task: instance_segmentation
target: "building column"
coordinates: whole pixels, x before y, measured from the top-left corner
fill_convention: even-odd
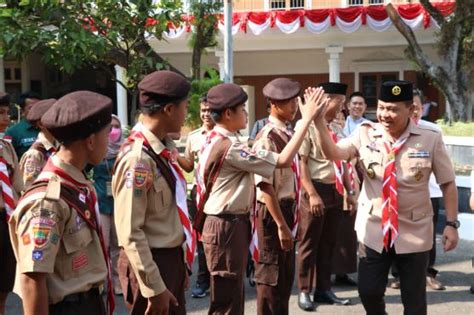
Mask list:
[[[225,64],[224,55],[224,51],[216,49],[215,52],[215,56],[219,58],[218,59],[219,75],[221,80],[224,81],[225,77]]]
[[[22,92],[26,92],[31,90],[31,77],[29,65],[27,56],[26,58],[25,57],[21,62],[21,86]]]
[[[340,82],[340,55],[343,51],[343,47],[341,46],[330,46],[325,49],[325,53],[329,54],[328,65],[329,63],[329,81],[332,82]]]
[[[116,86],[117,110],[117,114],[123,127],[124,127],[129,125],[128,120],[127,94],[127,90],[119,83],[117,81]],[[116,79],[126,85],[127,79],[126,69],[118,65],[115,65]]]
[[[5,88],[4,71],[4,65],[3,58],[0,57],[0,92],[5,92]]]

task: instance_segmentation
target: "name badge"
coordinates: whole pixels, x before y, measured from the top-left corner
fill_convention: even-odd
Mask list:
[[[430,152],[428,151],[419,151],[417,152],[412,152],[408,153],[408,157],[411,158],[429,158],[430,156]]]
[[[108,197],[112,197],[112,185],[110,181],[107,181],[106,184],[106,193]]]

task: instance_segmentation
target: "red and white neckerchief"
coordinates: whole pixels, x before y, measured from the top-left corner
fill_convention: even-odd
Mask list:
[[[293,237],[296,237],[299,219],[299,210],[300,208],[302,187],[301,178],[300,163],[299,154],[297,153],[294,157],[292,161],[291,167],[293,174],[295,191],[296,201],[296,206],[294,214],[293,224],[292,229],[292,233]],[[282,128],[277,126],[269,120],[268,124],[277,129],[281,131],[287,135],[290,140],[293,136],[293,132],[286,128]]]
[[[396,155],[401,149],[408,138],[399,139],[393,146],[387,141],[383,142],[388,155],[388,159],[384,166],[384,171],[382,193],[382,198],[383,202],[382,207],[382,223],[383,243],[386,250],[394,245],[394,243],[399,236],[398,227],[398,207],[396,165]],[[389,247],[389,239],[392,239]]]
[[[3,155],[0,159],[0,181],[3,199],[6,212],[6,217],[7,223],[14,212],[16,205],[16,201],[13,192],[13,188],[12,183],[8,169],[8,164]]]
[[[84,218],[89,222],[96,231],[98,235],[103,255],[106,263],[107,269],[107,314],[112,315],[115,308],[115,299],[113,291],[111,261],[108,254],[108,250],[105,245],[104,236],[101,223],[100,222],[100,215],[98,201],[95,191],[86,184],[77,181],[68,174],[62,169],[53,164],[52,160],[50,158],[44,167],[43,172],[50,172],[71,183],[75,188],[84,192],[79,197],[80,200],[88,205],[89,209],[94,209],[94,217],[89,216],[89,218]]]
[[[196,246],[196,237],[191,222],[187,205],[187,183],[181,170],[176,160],[177,156],[177,150],[172,151],[165,149],[159,155],[166,159],[175,178],[176,185],[175,186],[175,198],[177,206],[179,218],[185,234],[186,250],[186,260],[188,269],[192,271],[192,267]],[[129,137],[130,140],[139,139],[143,139],[144,143],[147,147],[151,148],[147,140],[141,131],[141,125],[137,125],[133,129]]]
[[[342,161],[338,160],[334,160],[333,163],[334,168],[335,172],[336,188],[339,194],[343,195],[344,194],[343,175],[343,166]],[[337,135],[328,127],[328,130],[334,143],[337,143],[338,141]]]

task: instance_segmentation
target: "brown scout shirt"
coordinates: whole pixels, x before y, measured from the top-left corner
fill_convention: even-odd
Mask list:
[[[17,261],[17,272],[21,273],[38,272],[47,274],[47,285],[50,304],[55,304],[63,300],[65,296],[75,293],[87,291],[93,287],[97,287],[105,283],[107,275],[107,269],[97,232],[72,208],[60,197],[61,188],[60,183],[65,180],[49,172],[42,172],[37,179],[50,179],[45,192],[34,193],[21,201],[9,223],[11,240]],[[93,190],[93,186],[78,169],[53,155],[52,162],[79,183],[86,184]]]
[[[236,134],[230,132],[216,125],[215,130],[230,138],[232,142],[232,146],[228,150],[218,176],[212,187],[212,190],[204,207],[204,212],[209,215],[216,215],[228,213],[233,214],[248,214],[253,205],[255,187],[254,180],[254,173],[264,177],[271,177],[275,169],[279,154],[263,150],[256,151],[249,151],[247,145],[241,142]]]
[[[196,166],[199,161],[200,152],[201,148],[204,144],[207,137],[208,131],[203,127],[201,127],[189,133],[187,138],[186,145],[184,153],[184,157],[189,160],[193,159],[194,163],[194,167],[196,168]],[[197,183],[195,177],[193,177],[193,184]]]
[[[34,148],[31,147],[22,157],[20,161],[20,168],[23,179],[24,187],[25,191],[32,184],[41,172],[45,165],[47,161],[44,156],[43,153]],[[45,148],[48,152],[51,148],[57,148],[58,144],[54,144],[47,140],[43,133],[39,132],[37,141],[41,142]]]
[[[311,178],[313,180],[326,184],[335,184],[335,175],[334,166],[333,162],[327,159],[323,154],[321,147],[320,142],[316,136],[316,128],[313,122],[310,125],[299,150],[299,154],[303,157],[308,157],[308,162],[307,162]],[[298,121],[295,127],[296,131],[301,125],[300,121]]]
[[[287,168],[275,169],[272,175],[268,177],[263,177],[259,175],[255,175],[255,185],[262,183],[268,183],[274,187],[278,200],[293,198],[294,200],[295,196],[294,175],[291,167]],[[287,132],[287,124],[272,116],[268,117],[270,124],[266,124],[260,132],[260,136],[253,145],[253,150],[257,152],[260,150],[264,150],[268,151],[277,152],[277,148],[275,144],[268,136],[270,131],[275,130],[286,143],[290,140],[288,136],[285,132]],[[265,203],[261,190],[257,188],[257,200],[262,203]]]
[[[123,247],[138,280],[141,294],[146,298],[161,294],[166,288],[157,266],[153,259],[150,248],[174,248],[182,245],[185,239],[183,228],[179,218],[175,197],[167,182],[151,157],[142,150],[143,140],[138,139],[132,144],[132,149],[121,158],[116,167],[112,182],[112,187],[114,199],[115,221],[119,245]],[[166,146],[152,133],[143,126],[141,131],[155,153],[159,155],[165,148],[174,150],[174,142],[168,136],[165,140]]]
[[[400,138],[409,137],[396,157],[397,178],[398,186],[399,236],[395,243],[395,252],[401,254],[429,251],[432,247],[433,223],[432,218],[433,212],[430,200],[428,184],[431,172],[435,174],[438,184],[442,185],[455,180],[455,174],[440,133],[429,127],[417,126],[410,121],[408,126]],[[364,180],[358,203],[358,210],[355,227],[359,241],[380,253],[383,249],[383,240],[381,219],[382,209],[382,193],[383,167],[387,160],[388,155],[383,143],[385,139],[393,141],[381,125],[368,122],[364,122],[355,132],[352,136],[339,142],[341,146],[356,149],[352,151],[352,157],[359,155],[360,164],[364,170]],[[369,168],[373,169],[375,173],[374,178],[370,178],[366,173]]]
[[[19,168],[18,159],[14,149],[10,142],[6,141],[7,140],[0,139],[0,156],[6,160],[8,169],[13,190],[13,195],[15,200],[18,200],[21,192],[23,189],[23,183],[20,170]],[[3,196],[0,190],[0,212],[6,211],[5,210]]]

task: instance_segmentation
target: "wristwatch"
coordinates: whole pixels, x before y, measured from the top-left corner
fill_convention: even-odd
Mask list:
[[[450,226],[456,229],[458,229],[460,226],[461,225],[459,220],[455,220],[453,221],[446,221],[446,226]]]

